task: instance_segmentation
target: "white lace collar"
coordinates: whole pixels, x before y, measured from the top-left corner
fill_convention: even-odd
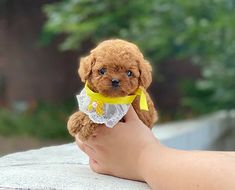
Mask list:
[[[79,106],[79,110],[88,115],[91,120],[95,123],[101,124],[105,124],[107,127],[111,128],[117,124],[124,116],[127,112],[129,108],[130,105],[136,97],[137,95],[140,96],[140,109],[148,111],[148,107],[145,92],[142,87],[139,87],[136,92],[132,95],[127,96],[123,97],[117,97],[113,98],[104,96],[91,90],[86,83],[85,87],[77,97],[78,102]]]
[[[95,123],[101,124],[105,124],[107,127],[111,128],[115,126],[124,116],[127,112],[129,108],[130,104],[112,104],[104,103],[103,106],[103,113],[98,115],[97,110],[98,103],[95,101],[92,102],[91,107],[90,104],[91,100],[89,96],[86,94],[86,90],[84,88],[78,96],[77,94],[77,98],[79,106],[79,110],[83,112],[88,115],[91,120]]]

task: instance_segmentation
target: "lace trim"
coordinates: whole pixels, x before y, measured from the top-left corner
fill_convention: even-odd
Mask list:
[[[124,116],[127,112],[130,106],[130,104],[111,104],[105,103],[101,106],[103,106],[102,110],[103,110],[102,114],[97,113],[97,109],[98,103],[96,102],[91,102],[90,98],[86,95],[86,92],[84,88],[78,96],[77,94],[77,99],[79,107],[79,110],[88,115],[91,120],[95,123],[101,124],[105,124],[107,127],[111,128],[115,126]]]

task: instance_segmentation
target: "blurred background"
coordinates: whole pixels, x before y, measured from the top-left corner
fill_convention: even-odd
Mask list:
[[[121,0],[117,1],[103,0],[40,0],[36,1],[26,0],[0,0],[0,155],[22,150],[73,141],[68,134],[66,127],[66,122],[70,114],[77,109],[75,94],[79,92],[83,85],[77,75],[78,61],[80,57],[85,55],[100,41],[110,38],[120,38],[128,40],[137,44],[154,68],[152,85],[149,90],[154,100],[160,115],[160,123],[171,121],[194,118],[206,114],[220,110],[232,110],[235,106],[235,0],[199,0],[195,1],[181,0]]]

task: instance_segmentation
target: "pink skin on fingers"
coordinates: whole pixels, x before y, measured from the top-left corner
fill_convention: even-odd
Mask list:
[[[86,153],[89,157],[89,163],[90,167],[93,171],[98,173],[102,173],[102,170],[99,165],[97,161],[94,159],[96,155],[95,156],[95,152],[93,148],[83,142],[77,137],[76,138],[76,143],[82,151]]]
[[[102,170],[99,165],[97,161],[91,158],[89,158],[89,163],[90,167],[93,171],[98,173],[102,173]]]
[[[81,141],[77,138],[76,137],[76,142],[80,149],[88,155],[89,157],[94,158],[95,156],[95,150],[90,146]]]
[[[113,128],[108,128],[104,126],[99,126],[95,131],[95,135],[90,137],[87,141],[81,142],[77,135],[76,138],[77,142],[80,148],[91,158],[89,163],[92,170],[98,173],[107,174],[129,179],[143,180],[141,167],[142,163],[140,161],[141,156],[143,151],[153,144],[156,144],[157,142],[150,129],[146,126],[143,123],[138,117],[135,111],[131,105],[129,110],[125,117],[125,122],[120,122]]]
[[[107,167],[105,167],[95,160],[91,158],[89,158],[89,163],[90,167],[93,171],[97,173],[104,174],[112,175],[112,172],[108,171],[110,170],[104,169]]]

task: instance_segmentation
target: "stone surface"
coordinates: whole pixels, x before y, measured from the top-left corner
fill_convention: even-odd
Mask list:
[[[88,159],[86,155],[78,149],[76,145],[73,143],[64,145],[44,148],[37,150],[32,150],[21,153],[17,153],[2,157],[0,160],[0,189],[16,189],[20,188],[27,189],[47,189],[92,190],[96,189],[107,190],[113,189],[114,190],[145,190],[149,189],[148,185],[145,183],[117,178],[110,176],[97,174],[90,170],[88,163]]]
[[[97,174],[90,170],[88,163],[88,158],[84,153],[80,151],[74,143],[50,147],[12,154],[0,158],[0,190],[5,189],[44,189],[95,190],[93,189],[102,190],[146,190],[151,188],[145,183],[122,179],[110,176]],[[209,149],[224,136],[231,131],[235,131],[235,112],[226,112],[222,111],[211,115],[194,120],[166,124],[154,128],[153,133],[159,138],[162,143],[174,148],[191,150],[192,149]],[[230,147],[234,151],[235,147]],[[230,140],[234,142],[234,138]]]

